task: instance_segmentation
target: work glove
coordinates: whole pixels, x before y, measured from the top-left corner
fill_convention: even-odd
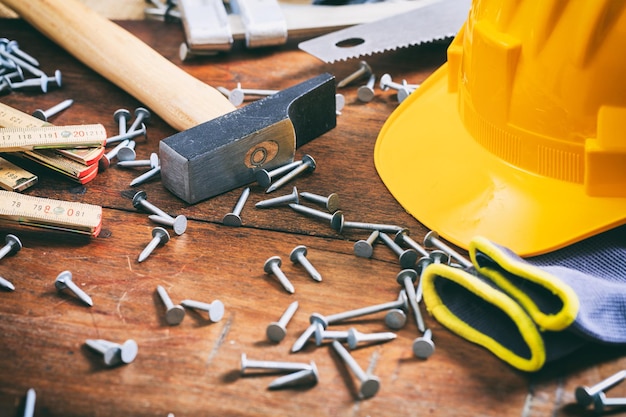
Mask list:
[[[626,227],[621,227],[557,251],[534,258],[523,259],[508,249],[481,237],[475,237],[469,246],[469,254],[474,267],[463,269],[442,264],[430,264],[422,275],[423,295],[427,310],[441,324],[462,337],[484,347],[501,359],[516,368],[530,372],[539,370],[547,363],[571,353],[585,344],[596,343],[619,345],[626,344]]]

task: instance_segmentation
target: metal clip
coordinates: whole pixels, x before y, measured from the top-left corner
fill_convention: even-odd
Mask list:
[[[225,6],[221,0],[178,0],[178,6],[182,16],[182,20],[186,38],[186,45],[191,53],[201,53],[221,51],[227,51],[231,49],[233,39]]]
[[[232,0],[231,5],[234,12],[240,15],[245,29],[245,33],[246,45],[252,48],[285,44],[287,40],[287,25],[281,8],[277,0]]]

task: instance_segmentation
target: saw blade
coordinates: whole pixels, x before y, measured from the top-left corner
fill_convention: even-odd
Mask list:
[[[379,20],[350,27],[305,41],[298,44],[300,49],[328,63],[369,55],[449,38],[455,36],[467,18],[471,4],[471,0],[435,0],[426,2],[421,2],[416,8],[409,11]]]

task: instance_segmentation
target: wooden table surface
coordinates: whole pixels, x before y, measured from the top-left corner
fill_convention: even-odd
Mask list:
[[[353,245],[369,233],[353,231],[337,234],[324,222],[296,214],[288,208],[256,209],[253,204],[267,197],[259,185],[250,183],[251,195],[242,212],[243,224],[240,228],[222,226],[222,217],[234,207],[242,188],[190,206],[173,196],[156,179],[141,186],[152,203],[169,213],[186,215],[190,222],[187,232],[155,250],[146,262],[137,263],[138,255],[151,238],[152,224],[145,213],[134,209],[130,198],[137,190],[128,184],[141,170],[109,168],[83,187],[42,171],[38,184],[24,193],[103,206],[103,230],[97,238],[81,239],[64,234],[3,226],[2,233],[16,233],[25,245],[19,253],[0,260],[0,275],[14,282],[15,292],[0,291],[0,416],[22,415],[26,391],[33,387],[37,394],[35,416],[229,416],[553,416],[586,415],[574,402],[574,387],[593,384],[625,366],[614,351],[588,349],[532,375],[517,372],[483,349],[456,336],[426,315],[437,349],[426,361],[412,356],[411,345],[419,332],[411,319],[392,342],[352,350],[355,361],[380,379],[380,391],[371,399],[357,398],[358,382],[328,345],[317,347],[310,341],[300,353],[290,353],[291,345],[308,325],[311,313],[329,314],[395,300],[399,290],[395,275],[401,270],[395,253],[379,243],[371,260],[354,256]],[[372,103],[360,103],[356,96],[356,84],[341,90],[347,101],[334,129],[296,151],[296,159],[310,153],[317,161],[318,169],[287,186],[322,195],[338,192],[347,220],[404,225],[419,242],[428,231],[401,208],[382,184],[373,164],[373,148],[380,128],[397,105],[395,93],[378,91]],[[251,50],[238,46],[230,53],[182,63],[176,54],[184,35],[179,24],[150,21],[117,21],[181,68],[212,86],[234,87],[237,82],[248,88],[282,89],[327,71],[341,79],[357,68],[357,60],[328,65],[297,49],[296,39],[278,48]],[[142,104],[89,69],[20,20],[0,19],[1,36],[19,41],[21,48],[37,56],[47,74],[59,69],[63,74],[63,86],[46,94],[24,91],[0,96],[0,102],[29,113],[72,97],[74,105],[51,120],[56,124],[102,123],[110,133],[118,129],[112,113],[119,108],[134,109]],[[419,83],[445,60],[445,43],[400,50],[365,58],[378,75],[388,72],[396,79]],[[250,359],[316,363],[320,375],[317,385],[273,391],[266,386],[279,375],[240,376],[240,358],[243,353]],[[191,310],[180,325],[170,326],[164,320],[164,308],[155,289],[163,285],[175,304],[186,298],[209,302],[218,299],[226,306],[224,318],[215,324]],[[85,346],[86,339],[136,340],[138,357],[128,365],[106,368],[101,357]],[[138,159],[157,151],[159,141],[175,132],[155,115],[148,122],[148,138],[137,142]],[[275,322],[292,301],[300,302],[282,343],[268,342],[265,332],[268,323]],[[56,291],[53,280],[63,270],[71,270],[75,283],[93,298],[94,307],[87,307],[69,293]],[[296,245],[307,245],[309,259],[324,277],[322,283],[311,280],[301,266],[290,263],[289,254]],[[297,290],[289,295],[263,268],[264,261],[273,255],[283,258],[283,270]],[[381,313],[334,328],[343,330],[353,326],[363,332],[387,331]],[[625,389],[616,387],[615,397]]]

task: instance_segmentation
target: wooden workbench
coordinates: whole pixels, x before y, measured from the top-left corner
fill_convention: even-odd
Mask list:
[[[137,263],[137,256],[150,239],[154,224],[132,206],[130,181],[142,171],[112,167],[84,187],[41,171],[39,183],[25,194],[100,205],[104,208],[103,229],[98,238],[84,239],[33,229],[2,228],[2,234],[17,233],[25,246],[18,254],[0,260],[0,275],[15,283],[15,292],[0,291],[0,416],[21,416],[26,391],[33,387],[37,392],[36,416],[238,416],[552,416],[585,415],[574,403],[574,387],[591,385],[625,366],[617,352],[591,348],[531,376],[515,371],[488,352],[452,334],[427,315],[425,319],[436,344],[436,353],[425,361],[414,357],[410,347],[418,332],[412,319],[397,334],[397,340],[351,351],[357,362],[381,379],[381,389],[373,398],[362,400],[355,395],[359,384],[329,347],[309,343],[302,352],[290,354],[292,344],[309,323],[310,313],[328,314],[394,300],[400,291],[395,276],[400,270],[396,255],[379,243],[371,260],[355,257],[353,243],[368,236],[368,232],[334,233],[326,223],[299,215],[288,208],[256,209],[253,204],[267,197],[261,187],[251,183],[251,195],[242,213],[243,227],[224,227],[222,217],[234,207],[242,188],[191,206],[172,196],[157,179],[139,187],[147,192],[149,201],[169,213],[188,216],[188,231],[156,250],[146,262]],[[379,92],[370,104],[356,99],[356,85],[341,90],[347,101],[336,128],[298,150],[296,159],[310,153],[319,164],[316,170],[292,183],[300,190],[323,195],[338,192],[347,220],[404,225],[419,242],[428,231],[398,205],[378,178],[373,162],[373,149],[379,129],[398,104],[393,91]],[[356,68],[357,60],[328,65],[297,49],[297,41],[272,49],[248,50],[238,45],[231,53],[181,63],[176,52],[184,34],[178,24],[123,20],[117,22],[190,73],[213,86],[282,89],[327,71],[342,79]],[[0,97],[0,101],[29,113],[38,108],[47,108],[69,97],[76,103],[52,120],[55,124],[103,123],[109,132],[118,130],[112,113],[119,108],[135,109],[140,103],[75,60],[21,20],[0,20],[1,36],[18,40],[22,49],[38,57],[45,72],[63,71],[63,87],[46,93],[16,92]],[[445,43],[401,50],[366,58],[375,71],[417,84],[445,60]],[[240,376],[240,355],[253,359],[317,363],[320,380],[313,386],[272,391],[266,387],[276,376]],[[180,325],[168,326],[156,286],[162,284],[176,304],[184,299],[221,300],[225,306],[224,319],[214,324],[190,310]],[[132,364],[106,368],[101,357],[85,346],[85,339],[136,340],[140,351]],[[148,122],[148,138],[137,142],[138,159],[158,150],[158,141],[175,132],[156,115]],[[266,341],[265,326],[278,319],[286,307],[297,299],[300,307],[289,324],[286,339],[277,344]],[[62,270],[71,270],[75,282],[94,299],[94,307],[87,307],[70,294],[57,292],[53,281]],[[292,296],[262,270],[265,259],[277,255],[283,259],[283,269],[297,290]],[[307,245],[310,260],[323,276],[323,282],[312,281],[301,267],[289,262],[289,252],[297,245]],[[355,327],[364,332],[387,331],[380,314],[335,328]],[[616,387],[615,397],[626,390]]]

